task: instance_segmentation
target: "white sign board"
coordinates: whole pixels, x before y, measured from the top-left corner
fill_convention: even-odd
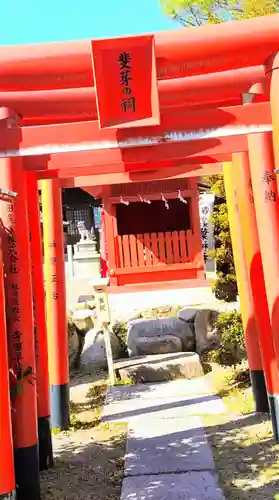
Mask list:
[[[205,193],[200,195],[199,200],[199,210],[201,230],[203,251],[204,257],[205,267],[206,271],[215,271],[215,264],[213,260],[208,257],[207,252],[209,250],[215,250],[215,243],[214,236],[213,225],[211,220],[214,200],[215,199],[214,194],[210,193]]]

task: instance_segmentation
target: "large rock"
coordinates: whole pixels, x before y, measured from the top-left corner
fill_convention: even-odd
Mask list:
[[[198,310],[193,308],[184,308],[178,311],[178,318],[186,322],[190,321],[194,321],[196,315]]]
[[[194,333],[190,325],[186,323],[186,322],[176,318],[161,318],[159,319],[141,319],[133,321],[128,324],[127,343],[128,351],[130,357],[140,355],[139,343],[142,347],[142,341],[138,339],[146,337],[159,339],[166,336],[172,336],[180,339],[182,347],[182,351],[190,351],[195,350],[195,340]],[[151,347],[152,343],[149,344]]]
[[[102,368],[106,369],[107,367],[106,352],[105,348],[104,333],[102,329],[94,328],[86,333],[83,347],[80,358],[80,368],[85,371],[91,371],[97,368]],[[120,343],[117,337],[110,331],[110,337],[112,352],[113,359],[117,358],[120,352]]]
[[[88,331],[94,327],[94,313],[95,312],[90,309],[85,309],[81,310],[77,310],[73,313],[72,317],[72,321],[77,328],[82,331]]]
[[[76,368],[77,367],[80,351],[80,349],[81,345],[79,336],[77,331],[74,325],[70,324],[68,324],[68,347],[69,365],[69,369],[72,370]]]
[[[216,322],[218,315],[218,311],[206,309],[202,310],[198,310],[196,315],[195,322],[196,351],[199,355],[204,351],[218,348],[220,344],[220,336],[216,327]]]
[[[162,354],[173,353],[182,351],[182,343],[180,338],[169,335],[163,335],[159,337],[141,337],[137,339],[137,348],[139,355],[158,354]]]
[[[130,379],[137,383],[158,382],[182,378],[191,379],[200,377],[204,375],[203,369],[198,354],[191,352],[186,353],[178,353],[158,355],[143,356],[115,363],[115,370],[119,377],[124,380]]]

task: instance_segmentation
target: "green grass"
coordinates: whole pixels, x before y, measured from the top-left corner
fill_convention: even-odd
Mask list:
[[[269,415],[259,414],[254,413],[254,403],[248,377],[247,364],[243,363],[234,368],[228,368],[214,367],[210,377],[215,391],[222,397],[226,407],[226,413],[219,415],[203,415],[203,419],[208,439],[211,445],[217,470],[219,475],[219,482],[227,500],[279,500],[279,444],[275,443]]]
[[[251,390],[249,389],[250,385],[249,375],[246,361],[234,367],[229,367],[214,371],[212,375],[212,380],[213,386],[217,394],[223,399],[228,411],[232,413],[236,413],[240,415],[244,415],[253,412],[255,408],[253,396]]]
[[[103,406],[105,401],[106,393],[108,387],[108,383],[100,383],[96,382],[89,389],[86,395],[86,401],[82,403],[76,403],[72,401],[70,403],[70,429],[74,430],[81,429],[86,429],[93,428],[100,424],[100,419]]]

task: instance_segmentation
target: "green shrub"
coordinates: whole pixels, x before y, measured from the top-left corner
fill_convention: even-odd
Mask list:
[[[237,294],[237,283],[236,278],[235,276],[230,274],[225,275],[219,274],[221,275],[218,275],[216,280],[213,286],[213,292],[218,300],[222,300],[228,302],[232,302],[236,300]]]
[[[216,260],[217,278],[213,287],[213,291],[217,299],[229,302],[235,301],[237,297],[237,284],[235,272],[229,224],[224,183],[222,176],[211,176],[207,178],[207,182],[209,183],[211,192],[215,194],[215,199],[213,207],[212,221],[214,229],[215,243],[215,250],[207,252],[209,257]]]
[[[234,366],[241,362],[246,356],[245,344],[244,339],[244,334],[241,316],[238,311],[234,310],[234,311],[223,312],[219,314],[217,321],[217,326],[220,336],[220,347],[214,351],[205,354],[204,359],[206,361],[213,361],[226,366]]]
[[[115,335],[119,339],[121,347],[121,357],[128,357],[128,353],[126,341],[127,337],[127,323],[124,321],[116,321],[113,326],[112,330]]]

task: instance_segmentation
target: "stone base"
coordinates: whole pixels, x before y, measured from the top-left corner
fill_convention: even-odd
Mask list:
[[[90,280],[100,278],[101,274],[100,259],[99,255],[91,256],[82,255],[84,256],[77,255],[79,256],[74,256],[74,276],[80,278],[87,278]]]
[[[157,355],[142,356],[126,360],[119,361],[113,364],[117,375],[123,380],[130,378],[136,383],[159,382],[181,378],[191,379],[200,377],[204,375],[203,369],[198,354],[191,352],[186,353],[182,352],[178,353],[174,353]]]

